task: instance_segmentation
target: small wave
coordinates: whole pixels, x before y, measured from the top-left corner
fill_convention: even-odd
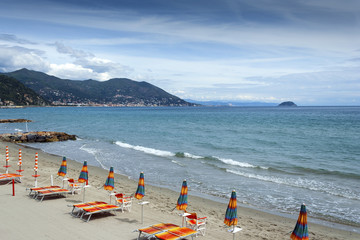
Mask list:
[[[171,162],[180,166],[183,167],[184,165],[174,160],[171,161]]]
[[[171,157],[175,156],[175,153],[174,153],[167,151],[160,150],[146,147],[140,146],[137,145],[137,146],[126,143],[120,141],[116,141],[115,144],[121,147],[135,150],[140,151],[145,153],[162,157]]]
[[[283,178],[271,176],[266,176],[255,174],[247,173],[226,169],[226,172],[249,178],[257,179],[262,181],[271,182],[288,186],[302,188],[314,191],[321,192],[340,197],[357,200],[360,200],[360,196],[348,189],[335,189],[330,186],[327,186],[323,183],[314,180],[310,180],[299,178],[297,179]]]

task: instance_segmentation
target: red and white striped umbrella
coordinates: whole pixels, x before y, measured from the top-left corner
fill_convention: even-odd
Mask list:
[[[18,163],[19,169],[15,171],[18,171],[20,173],[25,170],[21,169],[22,165],[22,153],[20,148],[19,150],[19,159]]]
[[[6,168],[6,174],[8,174],[8,168],[10,167],[9,162],[9,153],[8,146],[6,146],[6,163],[4,167]]]
[[[32,175],[35,179],[35,187],[37,187],[37,177],[41,176],[39,175],[38,174],[38,153],[36,153],[35,156],[35,164],[34,169],[35,173],[36,174]]]

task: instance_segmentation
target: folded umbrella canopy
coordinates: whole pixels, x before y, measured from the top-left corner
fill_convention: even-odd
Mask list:
[[[141,200],[145,195],[144,177],[144,173],[142,172],[141,171],[138,184],[138,188],[137,189],[134,197],[139,200]]]
[[[186,180],[184,180],[182,184],[181,192],[179,197],[177,203],[176,209],[181,210],[182,210],[186,211],[187,205],[188,207],[187,199],[187,195],[188,189]]]
[[[301,207],[298,219],[294,229],[290,237],[293,240],[307,240],[309,239],[307,223],[307,213],[305,204],[302,204]]]
[[[88,185],[88,174],[87,161],[84,161],[83,167],[82,167],[79,178],[78,177],[78,182],[82,183],[86,183],[84,184]]]
[[[104,185],[104,189],[111,192],[112,191],[114,190],[114,172],[113,167],[110,167],[109,173],[105,183]]]
[[[65,177],[67,173],[67,162],[66,157],[63,157],[63,159],[61,165],[57,174],[59,176]]]
[[[237,205],[236,192],[237,191],[233,190],[231,196],[226,212],[225,217],[224,223],[228,226],[236,226],[238,222],[237,213]]]

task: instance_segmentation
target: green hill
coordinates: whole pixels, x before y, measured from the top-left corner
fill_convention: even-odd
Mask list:
[[[26,86],[32,89],[48,101],[58,105],[63,104],[89,104],[91,105],[100,104],[132,106],[190,106],[194,105],[183,100],[153,85],[146,82],[139,82],[124,78],[115,78],[103,82],[92,80],[78,81],[74,80],[62,79],[40,72],[24,69],[4,74],[16,78]]]
[[[0,75],[0,102],[2,102],[2,105],[12,105],[10,104],[19,105],[46,105],[47,103],[43,98],[39,96],[36,92],[31,89],[27,87],[16,79],[14,78],[3,75]]]

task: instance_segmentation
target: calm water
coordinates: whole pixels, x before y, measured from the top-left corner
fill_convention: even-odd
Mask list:
[[[316,218],[360,227],[360,107],[309,107],[287,108],[268,107],[264,108],[206,107],[190,108],[46,108],[0,109],[0,118],[26,118],[35,121],[27,124],[28,131],[43,130],[62,131],[79,136],[79,140],[59,143],[31,144],[50,153],[62,155],[81,162],[87,160],[90,165],[100,166],[107,169],[112,165],[116,172],[137,179],[140,171],[144,171],[146,183],[180,191],[182,180],[187,178],[189,189],[189,194],[202,196],[227,203],[232,189],[236,189],[239,202],[260,209],[293,214],[297,215],[301,203],[306,203],[310,218]],[[0,124],[0,132],[26,131],[25,123],[17,124]],[[189,198],[189,208],[191,208],[191,198]]]

